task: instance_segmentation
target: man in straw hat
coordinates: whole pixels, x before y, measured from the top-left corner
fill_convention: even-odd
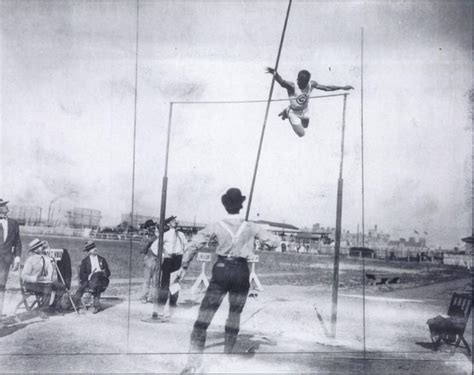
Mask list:
[[[96,244],[92,241],[87,241],[84,246],[83,251],[88,252],[88,256],[83,259],[80,266],[79,276],[80,284],[79,288],[74,297],[75,301],[79,302],[80,299],[85,292],[90,293],[93,297],[93,314],[97,313],[101,310],[100,299],[101,293],[104,292],[109,284],[110,271],[107,262],[104,257],[97,254]]]
[[[18,224],[15,220],[8,218],[8,201],[0,200],[0,327],[3,326],[2,319],[3,306],[6,284],[10,268],[13,262],[12,270],[15,271],[19,268],[22,246]]]
[[[36,238],[29,243],[29,254],[22,269],[21,276],[26,290],[42,295],[39,307],[42,317],[46,319],[46,312],[54,312],[65,291],[65,286],[61,283],[57,281],[57,275],[53,267],[51,258],[43,253],[48,244]],[[55,296],[52,306],[50,306],[51,295],[54,290]]]
[[[182,373],[195,373],[201,365],[202,358],[201,354],[204,350],[207,329],[226,294],[229,293],[229,313],[225,327],[224,353],[232,353],[240,327],[240,316],[245,304],[250,286],[249,279],[250,274],[247,261],[255,256],[254,252],[256,239],[273,247],[279,245],[280,239],[254,223],[246,221],[238,215],[243,206],[242,204],[246,198],[238,188],[230,188],[220,199],[228,215],[222,220],[209,225],[200,231],[192,242],[188,244],[184,254],[179,278],[182,280],[190,263],[199,249],[204,248],[211,238],[215,238],[217,242],[217,262],[213,265],[212,278],[208,288],[200,306],[199,313],[191,335],[188,363]]]

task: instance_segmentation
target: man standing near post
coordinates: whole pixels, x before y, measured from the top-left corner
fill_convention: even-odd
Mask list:
[[[177,306],[179,291],[173,294],[170,294],[170,284],[171,274],[181,268],[182,259],[186,242],[184,233],[178,230],[178,225],[179,223],[176,216],[171,216],[165,220],[165,229],[168,225],[170,229],[164,233],[163,250],[163,256],[161,281],[158,298],[159,311],[158,316],[161,320],[166,321],[172,316],[174,311]],[[165,316],[165,305],[169,297],[169,316]]]
[[[7,217],[9,211],[8,206],[8,201],[4,201],[0,198],[0,328],[3,327],[2,318],[3,307],[6,284],[8,277],[10,266],[13,264],[12,270],[15,271],[19,268],[22,246],[20,237],[19,224],[14,220]]]
[[[182,373],[196,373],[201,366],[206,339],[207,329],[227,293],[229,293],[229,313],[225,327],[225,333],[224,352],[228,354],[232,353],[240,327],[240,316],[246,302],[250,284],[249,280],[250,274],[247,261],[255,257],[255,238],[272,247],[278,246],[280,239],[253,222],[249,222],[240,217],[239,213],[243,206],[242,204],[246,198],[238,188],[231,188],[220,198],[228,215],[222,220],[207,226],[199,232],[193,241],[187,245],[183,259],[179,279],[182,280],[190,263],[199,249],[203,248],[211,238],[216,239],[217,243],[216,251],[218,258],[213,267],[211,281],[200,306],[199,313],[191,334],[190,353],[186,367]]]
[[[143,303],[152,302],[155,291],[154,290],[154,279],[157,267],[158,241],[158,236],[157,225],[151,218],[143,224],[143,228],[147,231],[146,235],[142,240],[140,244],[140,253],[144,255],[144,280],[140,299]]]

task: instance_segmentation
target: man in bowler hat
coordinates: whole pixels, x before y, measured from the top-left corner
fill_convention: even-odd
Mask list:
[[[0,327],[3,327],[2,318],[5,290],[9,272],[11,265],[14,272],[19,268],[22,246],[19,229],[19,224],[15,220],[8,218],[8,201],[0,200]]]
[[[198,233],[193,241],[187,245],[182,262],[182,268],[178,277],[182,280],[190,263],[199,249],[204,248],[211,238],[215,238],[217,243],[216,252],[218,257],[213,267],[211,281],[201,304],[198,315],[191,335],[188,362],[182,373],[195,373],[201,365],[202,358],[201,354],[204,350],[207,330],[216,312],[228,292],[229,296],[229,312],[225,327],[224,353],[232,353],[240,327],[240,316],[245,304],[250,286],[248,260],[255,257],[255,238],[272,247],[278,246],[280,238],[265,230],[255,223],[246,221],[238,215],[246,198],[238,188],[230,188],[220,199],[228,214],[222,220],[208,225]]]
[[[75,294],[74,299],[78,302],[84,293],[89,292],[93,297],[93,314],[97,313],[101,310],[100,299],[101,293],[103,293],[109,284],[110,271],[107,262],[104,257],[97,254],[97,249],[95,243],[92,241],[86,241],[83,251],[88,253],[88,256],[83,259],[81,263],[79,275],[80,285],[78,290]]]

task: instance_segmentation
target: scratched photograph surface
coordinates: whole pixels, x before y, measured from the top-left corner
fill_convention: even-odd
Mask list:
[[[472,129],[472,2],[251,1],[51,1],[1,1],[0,244],[0,373],[193,373],[472,374]]]

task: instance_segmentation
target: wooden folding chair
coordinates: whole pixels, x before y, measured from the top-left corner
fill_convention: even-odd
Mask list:
[[[43,296],[41,293],[37,292],[30,291],[25,288],[22,278],[20,276],[20,284],[21,298],[20,302],[16,305],[14,313],[15,317],[17,317],[19,312],[23,309],[26,311],[31,311],[35,309],[41,305],[42,300]]]
[[[428,320],[428,324],[430,329],[431,339],[434,346],[434,350],[437,350],[443,342],[448,345],[453,345],[452,353],[463,344],[469,355],[471,354],[471,350],[467,341],[464,337],[464,333],[468,322],[472,307],[472,295],[469,293],[453,293],[447,314],[449,317],[445,318],[439,316]]]

